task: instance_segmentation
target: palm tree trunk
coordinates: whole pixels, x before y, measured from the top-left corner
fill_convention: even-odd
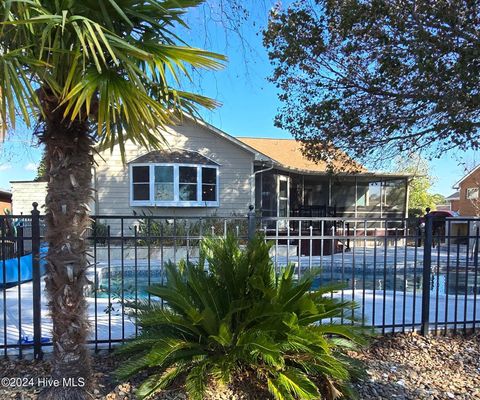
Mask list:
[[[78,120],[72,122],[63,120],[59,112],[54,112],[44,123],[45,130],[39,139],[46,145],[46,172],[48,183],[46,202],[46,240],[48,244],[46,286],[50,312],[53,322],[53,345],[52,378],[60,381],[59,387],[52,387],[42,391],[38,399],[72,400],[91,398],[88,394],[90,371],[90,362],[86,342],[88,331],[87,305],[84,295],[84,288],[87,283],[86,273],[88,264],[85,232],[89,225],[88,207],[91,197],[91,187],[93,158],[92,153],[93,140],[89,133],[89,126],[87,122]]]

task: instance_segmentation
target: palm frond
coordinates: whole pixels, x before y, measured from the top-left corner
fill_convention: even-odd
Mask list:
[[[163,373],[155,374],[151,376],[143,382],[135,393],[137,397],[141,399],[146,398],[156,393],[161,390],[166,388],[182,373],[188,368],[185,364],[180,364],[164,371]]]
[[[267,378],[267,387],[269,391],[273,396],[276,400],[295,400],[291,393],[287,390],[285,388],[278,380],[279,379],[271,378]]]
[[[320,394],[315,384],[302,372],[297,369],[293,368],[286,368],[286,370],[279,373],[277,379],[278,383],[282,385],[286,390],[300,399],[309,400],[315,400],[319,398]]]
[[[209,364],[208,362],[201,362],[189,370],[185,383],[185,388],[188,395],[192,400],[203,400],[205,396],[204,395],[206,389],[207,375]]]
[[[182,90],[182,81],[189,78],[190,69],[206,69],[217,70],[223,67],[226,60],[224,56],[204,50],[190,47],[175,35],[173,27],[181,23],[185,8],[197,6],[201,1],[169,1],[111,0],[99,2],[60,2],[53,0],[17,0],[0,3],[0,40],[2,48],[0,71],[0,116],[5,125],[15,127],[17,110],[28,127],[37,122],[42,112],[53,112],[62,108],[64,119],[86,119],[97,125],[96,132],[101,148],[112,148],[118,144],[124,160],[124,142],[128,140],[149,148],[160,148],[164,143],[162,134],[167,126],[178,123],[184,113],[199,115],[199,108],[213,109],[219,103],[205,96]],[[57,108],[46,108],[40,103],[37,92],[32,87],[54,95]]]

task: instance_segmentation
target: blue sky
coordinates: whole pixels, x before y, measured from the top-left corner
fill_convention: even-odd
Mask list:
[[[272,70],[262,44],[260,31],[267,19],[268,7],[262,6],[255,10],[250,21],[244,25],[242,32],[243,40],[235,33],[225,30],[225,26],[208,18],[205,25],[205,10],[195,10],[189,14],[189,25],[195,27],[191,32],[183,34],[188,43],[228,55],[229,61],[224,71],[204,74],[195,78],[195,89],[199,92],[219,100],[223,106],[212,112],[205,112],[204,117],[206,121],[235,136],[277,137],[288,138],[289,134],[274,127],[273,119],[280,104],[276,96],[276,88],[266,80]],[[23,126],[18,126],[16,131],[10,135],[6,142],[0,145],[0,188],[9,189],[11,180],[29,180],[35,177],[37,165],[41,156],[41,150],[36,145],[32,133]],[[465,167],[459,163],[464,162],[471,167],[476,155],[471,151],[466,153],[454,152],[443,154],[441,159],[431,161],[431,171],[436,180],[431,191],[447,195],[454,191],[450,188],[465,173]]]

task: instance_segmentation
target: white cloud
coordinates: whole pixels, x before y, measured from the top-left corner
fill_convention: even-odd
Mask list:
[[[24,169],[28,171],[37,171],[38,167],[38,164],[31,162],[33,163],[29,163],[24,166]]]
[[[11,164],[7,164],[9,163],[0,165],[0,171],[6,171],[12,169],[12,168]]]

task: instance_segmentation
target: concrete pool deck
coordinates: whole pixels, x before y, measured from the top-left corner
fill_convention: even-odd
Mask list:
[[[393,325],[393,321],[397,325],[406,324],[406,330],[411,330],[414,320],[417,327],[421,319],[421,294],[402,293],[390,291],[356,290],[345,290],[342,295],[346,299],[354,299],[360,307],[356,312],[357,316],[364,319],[367,325]],[[18,343],[20,336],[33,339],[32,296],[32,283],[21,284],[22,298],[19,302],[17,288],[6,289],[6,321],[3,317],[4,310],[0,310],[0,345],[5,344],[5,331],[7,344],[13,345]],[[97,317],[95,325],[95,302],[93,297],[88,297],[89,320],[93,324],[89,339],[106,340],[122,340],[122,330],[125,339],[135,334],[135,323],[127,314],[122,317],[122,308],[120,302],[112,301],[113,311],[107,312],[109,305],[108,298],[97,298]],[[430,315],[431,327],[436,321],[441,324],[445,321],[445,308],[448,303],[447,321],[452,324],[456,320],[460,330],[466,320],[470,326],[473,320],[480,321],[480,297],[459,295],[438,295],[438,314],[436,314],[437,297],[431,294]],[[42,296],[42,337],[51,337],[50,333],[52,326],[48,313],[45,296]],[[343,292],[337,292],[334,297],[341,297]],[[21,307],[21,318],[18,317],[19,303]],[[101,344],[98,347],[104,347],[109,345]],[[387,326],[386,331],[392,331]],[[383,312],[385,308],[385,318]]]

